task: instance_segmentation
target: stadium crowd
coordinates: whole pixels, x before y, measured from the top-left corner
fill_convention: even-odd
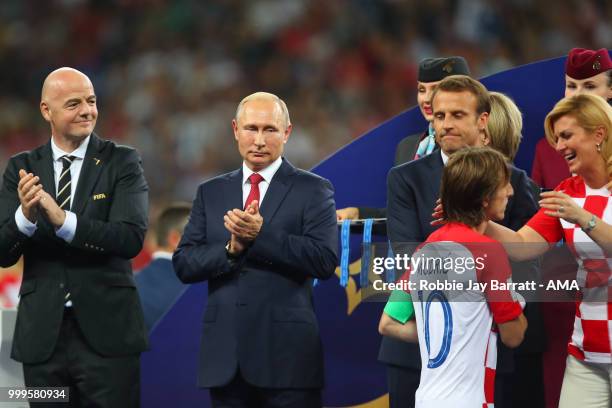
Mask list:
[[[551,14],[547,1],[393,1],[285,1],[187,0],[119,0],[107,2],[63,0],[42,3],[28,0],[3,2],[0,6],[0,133],[0,163],[4,165],[10,156],[40,144],[50,136],[36,108],[41,80],[53,68],[66,65],[80,68],[94,80],[103,113],[97,131],[113,140],[136,147],[142,155],[153,204],[175,200],[192,200],[193,187],[208,177],[235,167],[238,162],[227,145],[230,130],[226,121],[233,116],[234,101],[254,90],[265,89],[280,95],[293,107],[296,136],[289,141],[288,159],[298,166],[307,169],[366,131],[415,104],[417,61],[435,55],[462,55],[469,61],[473,76],[477,78],[518,65],[565,54],[573,46],[595,49],[607,46],[612,32],[612,3],[600,1],[559,1]]]

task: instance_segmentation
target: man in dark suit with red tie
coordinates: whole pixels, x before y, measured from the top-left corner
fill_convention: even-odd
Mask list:
[[[208,280],[208,305],[204,314],[198,385],[210,389],[212,404],[217,407],[320,407],[323,378],[323,360],[317,320],[313,308],[312,288],[313,278],[326,279],[333,275],[337,262],[337,231],[333,188],[328,180],[294,167],[281,156],[292,129],[286,104],[274,94],[259,92],[242,99],[232,124],[239,151],[244,160],[241,168],[203,183],[198,187],[189,222],[173,259],[176,273],[184,283]]]
[[[97,117],[96,96],[91,82],[85,74],[71,68],[61,68],[49,74],[44,83],[40,105],[41,113],[51,128],[51,140],[44,145],[11,158],[5,171],[0,192],[0,266],[11,266],[23,255],[24,267],[12,353],[12,358],[23,363],[25,383],[29,387],[70,387],[68,407],[139,407],[139,356],[147,346],[142,311],[132,275],[130,260],[141,250],[147,225],[148,187],[144,178],[139,156],[135,150],[98,138],[93,132]],[[44,407],[47,403],[32,403]]]

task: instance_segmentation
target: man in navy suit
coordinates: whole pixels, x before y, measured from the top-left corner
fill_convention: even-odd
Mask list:
[[[417,80],[417,103],[424,118],[430,126],[424,131],[404,137],[396,146],[394,165],[400,165],[431,153],[435,147],[435,139],[432,125],[433,115],[431,107],[431,97],[433,90],[441,80],[450,75],[470,75],[469,67],[467,62],[462,56],[450,56],[452,57],[425,58],[419,62]],[[348,207],[337,210],[338,220],[365,218],[386,218],[386,208],[375,208],[360,206],[362,207]],[[386,352],[383,344],[379,357],[379,361],[390,364],[401,362],[401,357],[397,357],[391,353]],[[390,393],[394,392],[390,389]]]
[[[152,262],[135,275],[135,280],[143,308],[146,329],[149,333],[157,323],[173,305],[186,288],[184,284],[178,280],[172,265],[172,254],[177,247],[183,234],[184,228],[188,221],[191,205],[187,204],[175,203],[164,208],[157,219],[155,233],[157,249],[153,254]]]
[[[173,259],[175,270],[180,279],[186,283],[208,280],[208,305],[204,314],[199,374],[199,385],[210,389],[213,407],[320,407],[323,378],[323,360],[317,320],[313,309],[312,286],[313,278],[326,279],[333,275],[337,262],[337,231],[333,188],[329,181],[293,166],[282,157],[284,146],[290,135],[292,127],[285,103],[273,94],[258,92],[243,99],[238,106],[232,125],[236,142],[243,161],[241,168],[203,183],[198,188],[188,225]]]
[[[429,155],[417,160],[392,168],[388,175],[387,229],[389,238],[396,248],[401,248],[401,243],[414,243],[408,246],[407,250],[414,249],[416,243],[423,242],[437,227],[431,225],[433,209],[439,196],[440,183],[444,166],[451,154],[467,146],[479,146],[488,145],[490,141],[485,131],[490,111],[490,102],[487,90],[481,83],[467,76],[459,75],[447,77],[439,83],[433,94],[432,99],[436,140],[441,148]],[[512,166],[511,173],[511,182],[514,192],[507,205],[503,224],[515,230],[523,226],[537,210],[537,204],[525,172]],[[411,366],[404,369],[404,383],[413,399],[408,406],[414,406],[414,395],[419,383],[421,362],[418,345],[410,344],[413,350],[409,359]],[[385,324],[391,325],[399,324],[383,313],[380,325],[383,332]],[[504,359],[512,365],[512,354]],[[500,395],[496,395],[496,406],[499,399]],[[500,349],[499,358],[504,358]]]

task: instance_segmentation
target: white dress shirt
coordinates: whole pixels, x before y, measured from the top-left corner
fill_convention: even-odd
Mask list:
[[[278,157],[277,159],[264,169],[258,172],[264,179],[259,184],[259,191],[260,195],[259,204],[260,207],[273,177],[282,164],[282,158]],[[244,209],[249,193],[250,193],[251,185],[249,178],[254,172],[243,162],[243,178],[242,182],[243,192],[242,201]]]

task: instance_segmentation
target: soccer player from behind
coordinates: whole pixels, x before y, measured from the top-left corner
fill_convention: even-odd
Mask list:
[[[507,347],[516,347],[522,342],[527,323],[519,303],[513,299],[517,296],[507,289],[511,271],[507,256],[501,244],[483,235],[488,220],[502,220],[508,199],[512,194],[509,171],[502,153],[486,148],[465,148],[451,156],[442,176],[441,199],[447,224],[430,235],[425,243],[413,254],[410,274],[411,292],[422,364],[420,384],[416,394],[416,408],[450,406],[457,408],[493,407],[497,335]],[[399,309],[398,294],[394,293],[384,311],[398,321],[396,337],[405,340],[414,340],[414,321],[409,314],[397,315],[393,309]]]

